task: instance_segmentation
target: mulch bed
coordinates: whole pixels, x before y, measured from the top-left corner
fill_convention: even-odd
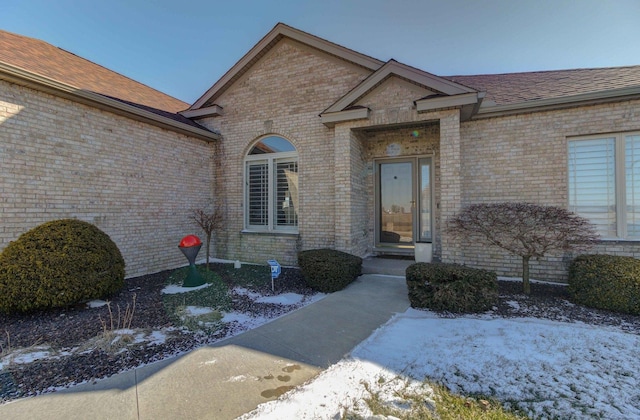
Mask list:
[[[42,359],[26,364],[10,364],[0,371],[0,403],[22,397],[34,395],[79,383],[98,379],[185,352],[228,336],[233,325],[212,335],[175,329],[166,341],[160,344],[130,346],[123,352],[112,354],[96,349],[55,358]],[[103,332],[103,322],[109,320],[108,307],[88,308],[85,304],[73,307],[33,313],[25,315],[0,315],[0,347],[14,349],[46,344],[55,349],[66,349],[73,348]],[[521,282],[499,281],[500,300],[497,306],[486,314],[502,317],[534,317],[567,322],[582,322],[590,324],[617,327],[634,334],[640,334],[640,317],[613,313],[586,308],[569,303],[566,287],[559,285],[533,283],[531,296],[523,295]],[[124,288],[110,300],[112,311],[119,307],[122,311],[132,303],[135,294],[135,315],[130,328],[153,330],[170,329],[175,326],[163,308],[161,292],[171,272],[165,271],[150,275],[128,279]],[[313,293],[306,287],[298,270],[283,268],[283,274],[277,283],[275,294],[291,292],[308,295]],[[294,308],[271,304],[259,306],[245,296],[233,295],[235,310],[244,312],[276,315],[288,312]],[[264,290],[255,291],[272,295],[271,288],[265,286]],[[223,275],[223,279],[232,287],[231,280]]]
[[[135,312],[130,328],[153,331],[170,329],[171,333],[165,343],[150,345],[141,344],[127,347],[126,351],[115,354],[111,354],[100,349],[53,358],[37,360],[27,364],[12,363],[0,371],[0,403],[21,397],[30,396],[79,383],[102,378],[146,364],[161,360],[219,340],[233,333],[234,324],[212,334],[178,329],[164,309],[161,292],[172,272],[170,270],[126,280],[125,287],[110,299],[112,313],[117,317],[117,307],[123,314],[127,306],[131,307],[135,296]],[[24,348],[46,344],[54,349],[62,350],[73,348],[103,333],[103,321],[109,326],[111,318],[107,307],[89,308],[83,304],[77,306],[18,315],[0,314],[0,350]],[[298,269],[284,269],[276,284],[276,290],[272,292],[270,285],[261,288],[252,287],[253,291],[267,295],[293,292],[305,295],[316,293],[305,286]],[[276,317],[298,307],[277,304],[258,304],[245,296],[232,293],[233,310],[258,315]],[[232,281],[222,271],[221,278],[232,288]]]

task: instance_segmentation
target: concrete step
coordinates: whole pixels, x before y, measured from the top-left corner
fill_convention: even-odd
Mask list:
[[[416,262],[412,257],[396,257],[387,256],[385,257],[368,257],[363,260],[362,273],[365,274],[378,274],[382,275],[405,276],[406,268]]]

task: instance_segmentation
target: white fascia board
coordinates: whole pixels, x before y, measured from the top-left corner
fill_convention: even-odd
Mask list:
[[[214,117],[223,115],[223,108],[218,105],[214,105],[208,107],[196,109],[191,109],[179,112],[179,113],[187,118],[194,118],[194,119],[206,117]]]
[[[450,96],[446,96],[431,98],[426,98],[415,101],[417,111],[420,112],[431,111],[437,109],[455,107],[473,104],[477,103],[479,99],[478,93],[469,93],[465,94],[462,94]]]
[[[640,86],[629,87],[589,93],[562,97],[528,101],[519,103],[502,105],[495,105],[482,107],[481,106],[474,118],[483,118],[496,117],[525,112],[532,112],[565,108],[576,106],[593,104],[640,98]]]
[[[209,142],[222,138],[219,134],[185,124],[99,94],[59,82],[6,63],[0,62],[0,79],[41,91],[76,102],[107,111],[186,135],[196,137]]]
[[[369,118],[370,108],[359,108],[350,110],[328,113],[324,113],[320,115],[321,121],[325,126],[329,127],[333,127],[335,123]]]

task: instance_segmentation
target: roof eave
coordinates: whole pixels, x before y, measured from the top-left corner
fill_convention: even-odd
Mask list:
[[[449,96],[442,96],[430,98],[429,97],[418,100],[414,102],[417,113],[432,111],[439,109],[452,108],[461,108],[461,121],[465,121],[470,119],[477,113],[481,103],[485,96],[485,92],[474,92],[472,93],[468,93]]]
[[[23,86],[32,88],[77,102],[107,111],[179,133],[209,141],[219,140],[221,136],[219,134],[185,124],[179,122],[145,110],[96,93],[65,84],[0,61],[0,79]]]
[[[195,119],[209,117],[215,117],[224,115],[223,107],[214,104],[214,105],[208,107],[190,110],[181,111],[178,113],[187,118]]]
[[[526,113],[553,110],[581,106],[635,99],[640,99],[640,86],[628,87],[561,97],[535,100],[511,104],[486,106],[480,108],[473,118],[474,119],[498,117],[512,115],[520,113]]]
[[[369,119],[370,109],[368,108],[364,107],[360,108],[347,110],[335,112],[325,113],[320,114],[321,121],[326,127],[330,128],[334,127],[336,123],[361,119]]]

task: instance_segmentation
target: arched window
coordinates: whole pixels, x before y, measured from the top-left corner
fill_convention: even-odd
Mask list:
[[[298,226],[298,155],[294,146],[286,139],[276,136],[268,136],[257,142],[251,149],[245,159],[245,226],[246,230],[297,232]]]

